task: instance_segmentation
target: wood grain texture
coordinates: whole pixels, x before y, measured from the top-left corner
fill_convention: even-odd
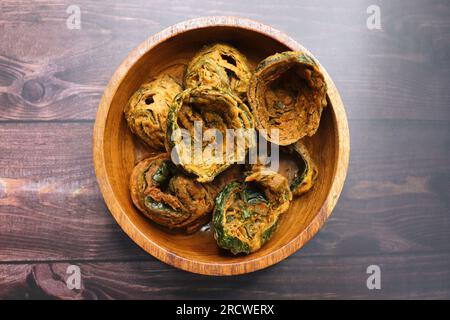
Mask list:
[[[122,4],[112,1],[77,1],[82,13],[82,30],[65,29],[67,1],[0,1],[0,238],[0,297],[48,297],[23,281],[35,265],[32,261],[64,261],[92,265],[109,264],[117,273],[107,272],[90,280],[89,290],[99,297],[183,298],[189,288],[194,288],[197,297],[231,297],[236,291],[239,298],[296,298],[353,297],[376,298],[450,298],[448,275],[450,184],[449,98],[450,44],[449,4],[446,0],[376,1],[381,9],[382,31],[369,31],[366,27],[366,9],[373,1],[348,0],[340,1],[267,1],[163,1],[128,1]],[[343,193],[332,217],[314,239],[292,257],[278,265],[254,274],[221,280],[214,280],[177,271],[151,258],[124,235],[107,211],[95,183],[91,159],[91,132],[98,102],[105,86],[119,64],[135,46],[152,34],[174,23],[190,18],[217,14],[244,16],[262,21],[284,31],[310,49],[327,69],[338,87],[346,106],[352,143],[349,171]],[[380,262],[376,257],[383,257],[383,289],[379,292],[368,291],[362,283],[367,265]],[[352,276],[339,277],[354,265],[358,267]],[[150,273],[153,280],[140,280]],[[329,260],[328,268],[323,267],[324,258]],[[52,291],[54,286],[50,280],[47,291]],[[309,259],[309,267],[299,261]],[[58,293],[57,297],[70,297],[64,293]],[[269,273],[274,276],[263,279]]]
[[[0,288],[0,296],[7,298],[22,299],[118,299],[226,299],[341,299],[345,298],[362,299],[379,299],[383,298],[400,299],[440,299],[447,298],[450,287],[450,271],[447,267],[450,262],[450,254],[433,254],[361,256],[355,257],[311,257],[295,256],[268,269],[242,276],[231,278],[204,276],[184,272],[162,264],[156,261],[76,263],[81,269],[82,278],[80,290],[68,290],[65,283],[69,263],[44,263],[24,265],[5,264],[0,266],[0,279],[7,279]],[[366,283],[367,278],[366,269],[369,264],[378,264],[382,271],[382,291],[367,290]],[[297,270],[301,270],[300,277]]]

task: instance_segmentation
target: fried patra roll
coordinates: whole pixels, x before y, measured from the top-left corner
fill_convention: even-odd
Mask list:
[[[227,185],[219,194],[216,199],[216,203],[213,215],[214,236],[219,246],[230,251],[234,254],[243,253],[248,254],[257,250],[265,243],[269,240],[276,228],[280,215],[286,211],[289,207],[292,196],[287,179],[283,176],[273,171],[268,170],[262,166],[254,166],[252,173],[246,177],[245,182],[234,181]]]
[[[299,168],[290,184],[290,188],[294,196],[299,196],[309,191],[313,186],[317,179],[318,173],[318,169],[315,163],[311,157],[309,152],[305,144],[301,140],[293,144],[282,149],[287,152],[296,158]]]
[[[257,127],[267,140],[283,145],[290,145],[305,136],[311,136],[318,130],[322,110],[327,104],[326,96],[327,88],[324,77],[315,61],[307,53],[292,51],[272,55],[262,61],[257,67],[250,81],[248,91],[248,99],[254,113]],[[279,142],[274,134],[270,129],[278,129]]]
[[[129,100],[124,110],[125,117],[132,132],[144,141],[147,145],[156,150],[164,150],[164,145],[166,126],[167,115],[169,110],[169,106],[176,95],[182,91],[182,87],[169,75],[161,75],[151,82],[143,84],[132,96]]]
[[[293,196],[299,196],[309,191],[314,185],[318,176],[318,169],[316,164],[310,154],[304,140],[300,140],[291,145],[282,147],[276,152],[281,152],[282,155],[288,156],[291,161],[288,162],[288,167],[284,169],[279,168],[274,170],[282,169],[278,172],[287,178]],[[251,170],[256,166],[263,166],[268,169],[271,169],[274,159],[270,159],[267,155],[258,155],[256,161],[256,165],[250,163],[245,165],[246,170]],[[283,162],[278,156],[277,160]]]
[[[175,163],[183,168],[187,173],[195,176],[199,182],[210,182],[217,175],[234,163],[244,161],[248,149],[254,146],[255,142],[254,120],[248,107],[237,97],[229,92],[214,89],[207,87],[197,87],[192,89],[188,89],[177,95],[170,108],[167,121],[166,150],[171,153],[172,159]],[[234,134],[233,138],[229,136],[230,132]]]
[[[166,153],[147,158],[139,162],[133,170],[130,179],[130,188],[132,201],[139,210],[146,216],[155,222],[170,229],[181,229],[188,233],[193,233],[210,220],[214,204],[214,199],[217,191],[213,185],[199,183],[192,178],[186,176],[178,171],[175,166],[170,160],[170,156]]]
[[[244,101],[246,101],[247,88],[251,75],[246,57],[240,53],[237,49],[229,45],[220,43],[206,46],[195,55],[188,66],[185,77],[185,88],[194,88],[198,86],[206,86],[230,91]]]

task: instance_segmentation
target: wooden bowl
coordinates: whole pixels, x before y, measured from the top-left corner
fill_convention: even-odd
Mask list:
[[[272,265],[294,253],[316,234],[331,213],[341,192],[346,175],[349,155],[349,133],[345,110],[337,90],[327,72],[322,67],[328,86],[328,106],[324,111],[319,130],[308,142],[319,169],[318,182],[308,194],[294,200],[288,212],[283,215],[278,228],[271,240],[258,251],[246,256],[233,256],[218,247],[210,230],[203,230],[191,235],[170,232],[154,224],[139,213],[132,203],[128,187],[129,177],[134,165],[148,154],[147,150],[131,133],[127,126],[123,113],[124,106],[134,91],[144,82],[156,74],[165,71],[181,79],[187,62],[205,43],[226,42],[235,46],[246,55],[253,66],[271,54],[288,50],[308,51],[298,43],[279,31],[255,21],[233,17],[205,17],[176,24],[149,38],[130,53],[114,74],[108,85],[100,102],[95,124],[93,150],[95,170],[99,186],[109,210],[122,228],[139,246],[163,262],[191,272],[210,275],[232,275],[252,272]]]

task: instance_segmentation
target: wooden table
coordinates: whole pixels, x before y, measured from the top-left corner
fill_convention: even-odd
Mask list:
[[[77,1],[81,14],[81,29],[66,28],[68,2],[61,1],[15,1],[0,2],[0,298],[144,298],[148,299],[193,298],[255,298],[274,299],[343,298],[450,298],[450,6],[448,1],[376,1],[381,13],[381,30],[367,28],[368,8],[374,1],[349,0],[343,1],[170,1]],[[132,49],[149,36],[176,22],[204,15],[234,15],[252,18],[283,30],[312,51],[330,73],[341,93],[348,114],[351,137],[350,167],[345,187],[334,213],[323,229],[301,250],[281,263],[262,271],[230,278],[201,276],[177,270],[158,261],[139,248],[123,233],[106,208],[96,184],[92,160],[92,129],[98,103],[104,88],[116,68]],[[81,290],[69,290],[65,282],[68,265],[79,265],[82,275]],[[381,290],[369,290],[366,285],[368,265],[378,265],[381,269]]]

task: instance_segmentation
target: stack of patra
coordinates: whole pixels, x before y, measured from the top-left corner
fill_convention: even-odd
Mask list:
[[[217,244],[235,254],[241,253],[248,254],[259,249],[275,232],[280,216],[287,211],[293,198],[300,196],[312,188],[318,176],[318,170],[303,138],[314,135],[318,129],[323,108],[327,105],[326,95],[327,89],[324,77],[315,61],[306,53],[292,51],[274,54],[261,61],[255,68],[251,68],[246,57],[235,48],[226,44],[213,44],[204,47],[192,58],[185,71],[182,84],[168,74],[161,74],[141,86],[130,98],[124,110],[125,117],[132,132],[147,145],[154,155],[138,162],[130,176],[130,191],[133,202],[139,211],[154,222],[170,229],[192,234],[210,222]],[[294,177],[288,177],[272,169],[261,156],[253,163],[249,162],[249,153],[261,143],[276,144],[278,150],[293,157],[298,162]],[[240,134],[229,136],[230,130]]]

